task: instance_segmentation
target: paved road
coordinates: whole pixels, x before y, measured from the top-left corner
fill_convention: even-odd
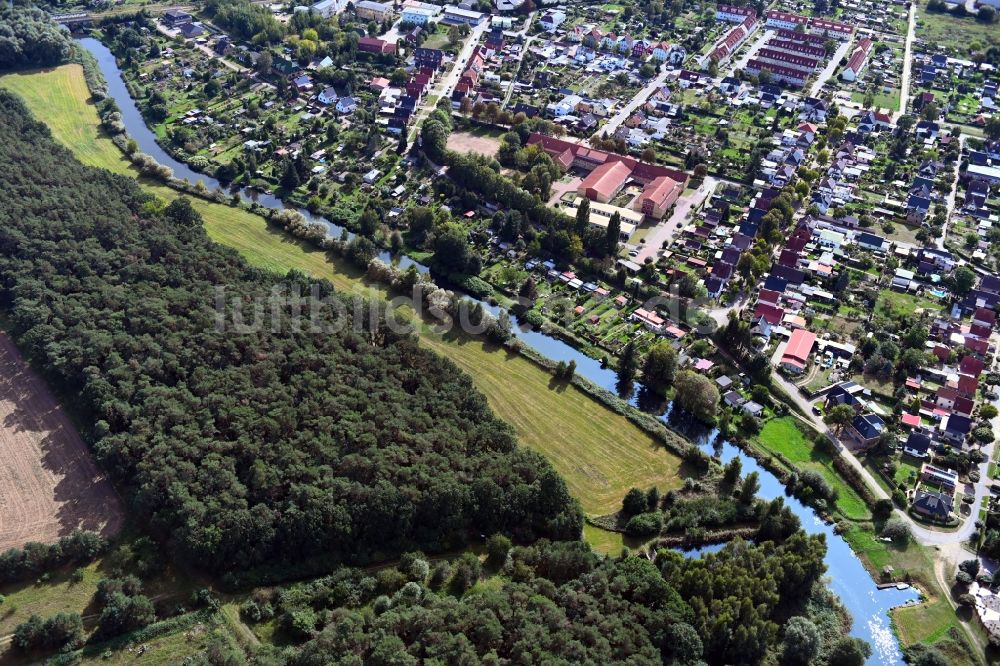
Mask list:
[[[958,189],[960,171],[959,164],[955,163],[955,173],[950,192],[946,200],[947,210],[946,221],[942,229],[941,235],[936,239],[935,243],[938,249],[943,250],[945,249],[947,234],[956,202]],[[967,137],[960,133],[958,138],[959,144],[959,153],[960,159],[964,149],[964,145]]]
[[[818,97],[827,81],[834,75],[842,58],[845,58],[854,44],[853,40],[848,40],[840,44],[836,51],[828,61],[826,66],[821,72],[810,90],[810,96],[814,97]]]
[[[912,63],[912,43],[915,35],[916,13],[916,4],[914,1],[910,7],[907,32],[905,43],[903,71],[900,89],[900,107],[896,118],[905,114],[906,112],[910,90]]]
[[[694,192],[679,198],[670,217],[663,220],[652,230],[645,240],[636,259],[637,263],[642,264],[647,257],[655,257],[664,242],[670,239],[672,235],[682,228],[690,211],[703,203],[713,192],[720,179],[707,175],[701,186]]]
[[[473,29],[467,37],[462,49],[456,57],[451,70],[439,79],[425,98],[418,113],[410,134],[411,141],[418,137],[422,124],[427,117],[436,107],[437,102],[442,98],[450,98],[466,67],[474,49],[479,43],[482,36],[489,27],[489,21],[485,21]],[[430,103],[430,97],[437,97],[434,103]]]
[[[732,64],[731,71],[745,68],[750,59],[763,47],[765,43],[775,36],[776,30],[765,30],[759,35],[751,46],[737,61]]]
[[[599,135],[603,133],[610,137],[627,118],[637,109],[644,104],[655,91],[664,84],[668,74],[667,68],[663,68],[661,72],[633,97],[633,99],[627,104],[600,129],[594,134]]]

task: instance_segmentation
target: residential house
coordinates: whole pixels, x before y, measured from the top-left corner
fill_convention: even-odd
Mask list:
[[[180,9],[167,9],[163,15],[163,23],[169,27],[174,28],[178,27],[184,24],[191,23],[193,19],[192,15]]]
[[[954,470],[937,467],[928,463],[924,463],[921,468],[920,473],[920,477],[921,481],[929,483],[939,487],[949,493],[954,493],[959,483],[959,476]]]
[[[560,10],[549,10],[539,20],[543,30],[550,33],[555,32],[566,19],[566,13]]]
[[[444,58],[444,51],[439,49],[426,48],[422,47],[417,47],[414,51],[414,60],[416,68],[427,68],[436,70],[440,68]]]
[[[943,493],[932,491],[917,490],[915,494],[911,509],[917,513],[927,517],[942,521],[947,521],[950,517],[953,510],[953,498]]]
[[[345,10],[349,0],[321,0],[309,7],[309,11],[327,19],[339,14]]]
[[[355,4],[354,12],[356,16],[362,19],[382,22],[391,15],[392,10],[391,5],[370,0],[361,0]]]
[[[339,99],[336,104],[336,111],[340,114],[349,114],[354,112],[357,108],[357,102],[355,98],[351,96],[346,96]]]
[[[883,420],[877,415],[873,413],[859,414],[852,420],[849,431],[858,441],[867,446],[874,444],[885,430],[885,425]]]
[[[317,99],[320,103],[328,106],[336,103],[339,97],[335,89],[331,86],[320,92]]]
[[[931,444],[931,440],[929,436],[921,432],[914,431],[910,433],[906,441],[903,446],[903,453],[912,457],[922,459],[928,457]]]
[[[794,331],[791,336],[780,361],[780,367],[789,372],[798,374],[804,371],[816,340],[816,334],[801,328]]]

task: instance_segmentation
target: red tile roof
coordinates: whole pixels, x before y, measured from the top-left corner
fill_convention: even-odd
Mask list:
[[[597,167],[583,180],[580,187],[584,188],[589,198],[602,197],[610,200],[621,188],[631,173],[631,169],[622,162],[608,162]]]
[[[962,375],[966,375],[978,378],[985,368],[985,363],[981,360],[973,356],[965,356],[961,361],[959,365],[959,371]]]
[[[784,315],[784,310],[785,309],[764,303],[758,303],[754,312],[754,320],[762,316],[769,324],[776,325],[780,323]]]
[[[805,329],[796,329],[791,336],[781,360],[781,364],[789,364],[803,369],[815,343],[816,338],[816,334]]]

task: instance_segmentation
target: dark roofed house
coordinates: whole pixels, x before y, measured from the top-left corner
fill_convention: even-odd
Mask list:
[[[967,434],[970,432],[972,423],[970,418],[966,416],[952,413],[947,418],[943,423],[943,436],[955,443],[959,443],[963,442]]]
[[[1000,276],[993,274],[987,274],[982,277],[980,288],[983,291],[995,293],[1000,293]]]
[[[763,287],[768,290],[780,293],[784,293],[789,282],[785,279],[772,274],[766,277],[764,283]]]
[[[753,238],[738,232],[732,239],[732,245],[742,251],[749,249],[753,244]]]
[[[877,414],[872,413],[856,415],[851,424],[851,429],[853,433],[860,441],[866,445],[870,445],[876,442],[884,430],[885,426],[884,422]]]
[[[720,279],[727,280],[731,278],[734,272],[734,265],[724,262],[719,262],[712,267],[712,274]]]
[[[798,252],[786,249],[781,252],[778,261],[780,265],[793,268],[797,267],[800,256]]]
[[[184,37],[190,39],[199,37],[205,34],[206,30],[201,25],[194,23],[186,23],[181,25],[180,32]]]
[[[180,9],[168,9],[163,16],[163,22],[170,27],[176,27],[191,22],[193,19],[192,15]]]
[[[876,251],[881,251],[885,244],[885,240],[883,237],[867,232],[862,232],[857,235],[855,239],[859,246]]]
[[[721,278],[712,274],[711,276],[707,277],[704,282],[706,290],[709,296],[716,299],[722,292],[726,282]]]
[[[866,392],[860,385],[852,381],[846,381],[831,387],[827,393],[824,408],[829,409],[838,405],[848,405],[853,407],[857,413],[863,409],[863,403],[860,397]]]
[[[931,442],[929,435],[919,432],[911,432],[907,440],[903,446],[903,452],[907,455],[918,458],[926,458],[929,454]]]
[[[914,499],[912,506],[913,511],[928,517],[944,521],[948,520],[953,509],[953,498],[941,492],[931,491],[917,490]]]
[[[803,283],[806,279],[806,272],[790,267],[779,265],[774,265],[771,270],[771,275],[782,278],[790,284],[799,285]]]

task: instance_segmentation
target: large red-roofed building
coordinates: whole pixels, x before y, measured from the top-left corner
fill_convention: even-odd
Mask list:
[[[816,340],[816,334],[801,328],[795,330],[791,336],[780,361],[781,367],[793,373],[801,373],[805,368],[809,357]]]
[[[580,144],[533,132],[528,140],[528,145],[536,145],[550,155],[556,163],[567,169],[575,168],[588,173],[577,189],[578,194],[600,203],[609,203],[630,180],[644,186],[641,194],[635,200],[633,205],[636,210],[655,218],[662,217],[682,193],[688,177],[685,172],[658,165],[642,162],[631,157],[594,149]]]

